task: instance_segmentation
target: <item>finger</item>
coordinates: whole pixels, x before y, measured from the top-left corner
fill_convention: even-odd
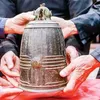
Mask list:
[[[14,59],[14,70],[18,72],[19,72],[20,68],[20,59],[16,56]]]
[[[0,77],[0,86],[10,86],[11,85],[10,82],[7,81],[7,80]]]
[[[62,29],[63,35],[65,39],[73,35],[72,35],[77,33],[77,31],[74,31],[70,26],[68,26],[68,22],[65,23],[59,23],[62,24],[60,26],[62,25],[63,27],[60,28],[64,28]],[[66,25],[65,25],[66,24]],[[66,27],[65,27],[66,26]]]
[[[14,32],[19,34],[23,34],[24,31],[24,29],[27,26],[22,24],[26,24],[22,22],[25,22],[25,21],[20,22],[22,25],[15,25],[16,26],[16,28],[14,28]],[[26,21],[26,22],[28,22]],[[18,23],[19,24],[19,23]],[[20,29],[20,30],[19,29]]]
[[[69,93],[74,94],[82,83],[86,80],[87,76],[85,73],[82,75],[81,76],[78,72],[77,74],[77,71],[73,71],[75,72],[72,74],[70,79],[67,85],[64,89],[64,92],[71,92]]]
[[[53,21],[60,22],[65,20],[63,19],[58,17],[52,16],[51,19]]]
[[[70,64],[62,70],[60,71],[60,75],[63,77],[65,77],[69,75],[74,69],[74,66],[71,64]]]
[[[6,66],[10,69],[13,68],[14,64],[13,66],[13,55],[14,55],[12,51],[10,51],[4,55],[1,60],[1,66],[8,65]]]
[[[73,73],[72,71],[67,77],[67,81],[69,81]]]
[[[22,31],[27,23],[30,21],[33,21],[35,19],[35,16],[31,14],[28,13],[22,13],[18,15],[13,18],[10,19],[11,21],[14,24],[14,27],[16,26],[16,28],[17,28],[15,31],[15,27],[14,30],[16,33],[18,30],[17,29],[21,29],[21,33],[20,30],[19,31],[18,33],[21,34]],[[22,28],[22,29],[21,28]],[[19,32],[20,32],[20,33]]]
[[[13,62],[13,58],[10,54],[10,57],[9,54],[5,60],[6,62],[6,67],[7,65],[8,69],[12,69],[14,66]]]
[[[77,50],[75,53],[75,51],[71,53],[69,54],[71,54],[70,57],[71,61],[70,59],[71,62],[79,56]]]
[[[65,39],[69,37],[70,35],[71,37],[70,31],[71,33],[71,29],[67,27],[65,28],[62,29],[62,30],[64,38]]]
[[[71,61],[70,53],[68,52],[66,52],[66,59],[67,65],[69,65]]]
[[[22,19],[26,20],[27,21],[31,21],[35,19],[36,17],[35,16],[30,13],[32,12],[27,12],[29,13],[22,13]]]
[[[2,66],[1,70],[4,75],[12,76],[16,76],[16,77],[20,75],[18,74],[20,73],[11,71],[7,68],[9,67],[5,65],[3,66]]]
[[[58,23],[59,25],[62,29],[66,27],[65,23],[66,25],[66,21],[62,18],[56,17],[52,16],[54,17],[51,17],[51,20]]]
[[[66,49],[66,53],[70,58],[70,63],[72,61],[79,56],[78,52],[74,46],[68,46]]]
[[[26,13],[33,15],[33,11],[29,11]]]
[[[7,80],[15,87],[18,87],[18,82],[14,79],[16,78],[12,77],[6,76]]]

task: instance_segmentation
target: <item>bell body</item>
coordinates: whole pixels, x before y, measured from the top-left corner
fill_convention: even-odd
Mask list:
[[[26,27],[24,33],[22,37],[20,53],[20,82],[19,87],[27,91],[34,92],[51,92],[61,90],[65,87],[66,83],[66,79],[62,78],[59,74],[60,71],[65,67],[66,67],[65,47],[63,35],[61,29],[57,23],[50,21],[31,21]]]

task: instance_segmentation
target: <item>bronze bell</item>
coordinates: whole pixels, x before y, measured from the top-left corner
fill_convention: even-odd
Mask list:
[[[22,37],[20,53],[20,82],[19,87],[24,90],[32,92],[51,92],[61,90],[65,87],[66,83],[66,79],[61,77],[59,74],[60,71],[65,67],[66,67],[65,47],[63,35],[60,27],[57,23],[50,20],[51,18],[51,13],[48,8],[44,7],[46,6],[41,6],[36,10],[35,9],[34,14],[36,17],[35,21],[33,21],[29,22],[24,31],[24,33]]]

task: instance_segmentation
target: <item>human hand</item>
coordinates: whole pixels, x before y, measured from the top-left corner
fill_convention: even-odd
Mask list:
[[[5,76],[1,77],[0,78],[0,100],[9,100],[8,98],[10,97],[10,99],[11,100],[12,96],[14,99],[14,96],[18,95],[18,93],[23,92],[23,90],[16,88],[14,88],[10,82],[9,82]]]
[[[29,21],[31,21],[35,19],[35,16],[33,16],[33,10],[32,12],[22,13],[18,15],[16,15],[16,16],[12,18],[8,18],[5,24],[5,28],[4,29],[5,33],[9,34],[8,33],[12,34],[10,33],[14,34],[12,33],[22,34],[26,25]]]
[[[68,83],[66,87],[64,88],[64,92],[66,92],[66,94],[71,95],[73,95],[81,84],[85,81],[88,76],[93,70],[99,66],[99,62],[93,57],[90,55],[84,55],[79,57],[78,57],[74,60],[65,68],[60,72],[60,74],[62,77],[66,77],[67,76]]]
[[[75,47],[73,46],[68,46],[66,49],[66,59],[67,65],[71,63],[73,60],[79,56],[79,54]]]
[[[17,87],[18,86],[19,78],[19,69],[20,63],[19,59],[12,51],[8,51],[1,59],[1,63],[0,70],[5,76],[7,79],[12,85]]]
[[[70,20],[65,20],[61,18],[55,17],[51,17],[51,20],[57,22],[60,26],[62,30],[64,38],[66,38],[72,35],[77,34],[78,34],[78,31],[74,23]]]
[[[12,86],[10,82],[6,80],[6,77],[2,76],[4,77],[0,77],[0,86],[4,86],[7,87],[5,86],[10,87]]]

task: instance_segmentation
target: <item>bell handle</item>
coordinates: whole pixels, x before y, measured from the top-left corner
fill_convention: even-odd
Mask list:
[[[52,13],[51,12],[46,6],[45,8],[45,3],[41,4],[40,3],[40,7],[33,11],[33,15],[35,16],[35,20],[51,20]]]

